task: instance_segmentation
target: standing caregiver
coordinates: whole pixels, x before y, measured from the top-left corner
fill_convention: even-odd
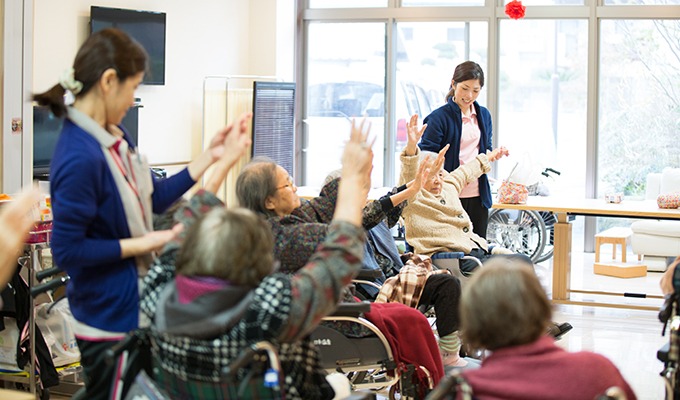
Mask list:
[[[432,112],[423,122],[427,126],[419,146],[421,150],[437,153],[448,144],[451,145],[445,155],[444,170],[451,172],[463,164],[475,161],[478,154],[486,154],[488,150],[492,150],[492,121],[490,112],[476,101],[484,85],[484,72],[476,62],[467,61],[458,65],[455,69],[446,98],[447,103]],[[489,209],[492,205],[491,191],[487,175],[483,173],[478,179],[464,187],[459,196],[463,207],[469,216],[473,226],[473,232],[486,239]]]
[[[120,122],[134,102],[134,94],[148,68],[148,56],[144,48],[119,29],[106,29],[91,35],[78,51],[72,68],[47,92],[34,95],[34,99],[41,105],[49,106],[54,115],[66,117],[54,154],[50,172],[52,205],[54,218],[52,250],[55,263],[67,272],[71,278],[67,288],[67,296],[75,321],[74,328],[83,366],[88,399],[107,399],[110,394],[114,370],[103,361],[105,351],[139,326],[139,275],[146,273],[155,252],[160,249],[181,230],[181,226],[165,231],[152,231],[152,213],[161,213],[193,186],[211,164],[230,154],[225,150],[237,134],[230,134],[232,127],[225,127],[217,133],[207,149],[179,173],[165,180],[157,181],[153,179],[146,159],[137,152]],[[64,95],[68,89],[76,98],[72,106],[65,106]],[[237,129],[242,132],[247,128],[247,116],[242,118]]]

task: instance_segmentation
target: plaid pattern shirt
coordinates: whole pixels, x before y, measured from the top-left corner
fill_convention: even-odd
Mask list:
[[[394,302],[401,303],[413,308],[417,307],[428,277],[434,274],[447,273],[451,273],[447,270],[441,269],[433,269],[431,259],[426,256],[412,255],[410,259],[406,262],[397,275],[387,279],[382,286],[380,291],[375,301],[379,303],[387,303]]]
[[[175,336],[152,330],[152,352],[163,371],[184,382],[196,382],[197,392],[204,383],[220,385],[221,371],[241,354],[244,349],[259,341],[270,341],[279,348],[279,355],[285,380],[284,388],[287,399],[321,399],[333,397],[333,392],[325,379],[325,371],[320,367],[317,351],[308,336],[322,318],[336,307],[342,288],[349,284],[356,271],[360,268],[365,235],[362,229],[345,222],[335,222],[328,227],[328,236],[305,266],[294,275],[276,273],[265,278],[255,290],[254,298],[241,320],[221,336],[208,340]],[[174,261],[179,242],[175,242],[167,246],[159,261],[151,269],[146,277],[141,303],[142,311],[153,320],[157,307],[163,307],[157,302],[161,293],[168,285],[174,285],[175,266]],[[205,212],[222,203],[208,192],[199,192],[188,205],[176,212],[176,219],[187,227]],[[200,324],[197,320],[197,330]]]

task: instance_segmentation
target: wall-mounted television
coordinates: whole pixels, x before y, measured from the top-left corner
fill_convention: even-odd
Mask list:
[[[52,156],[62,129],[64,118],[55,117],[48,107],[35,105],[33,108],[33,178],[39,180],[49,180],[49,173]],[[141,105],[137,104],[130,108],[121,123],[127,131],[134,146],[137,147],[138,143],[138,111]]]
[[[165,85],[166,13],[136,10],[91,6],[90,34],[111,27],[115,27],[127,33],[143,46],[149,55],[149,70],[146,74],[142,83],[149,85]]]

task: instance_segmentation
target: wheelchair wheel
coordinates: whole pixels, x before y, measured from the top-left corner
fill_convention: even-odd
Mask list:
[[[489,216],[489,221],[487,231],[487,238],[489,242],[506,248],[516,253],[527,255],[536,264],[543,253],[545,245],[549,238],[545,223],[540,213],[530,210],[493,209]]]
[[[535,262],[538,263],[545,261],[552,258],[554,250],[554,225],[557,221],[556,215],[551,212],[543,211],[537,212],[542,218],[545,224],[547,237],[545,243],[544,249],[542,253]]]

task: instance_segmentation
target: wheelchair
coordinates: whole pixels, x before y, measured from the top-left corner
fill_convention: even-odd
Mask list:
[[[665,301],[660,310],[658,315],[659,319],[664,325],[662,331],[662,336],[668,331],[669,341],[657,351],[657,359],[664,363],[664,367],[660,375],[663,379],[665,387],[666,400],[676,400],[680,399],[680,376],[678,373],[678,365],[680,358],[680,316],[678,312],[680,301],[680,296],[676,293],[666,296]]]
[[[389,389],[389,399],[395,399],[398,392],[402,398],[407,397],[417,399],[424,399],[424,394],[417,385],[412,382],[417,367],[427,378],[427,391],[433,389],[433,380],[431,372],[421,366],[408,365],[404,370],[397,364],[387,338],[375,325],[359,315],[370,311],[372,305],[366,301],[361,303],[341,303],[333,314],[322,319],[328,322],[347,322],[360,325],[370,330],[372,336],[357,338],[349,337],[329,326],[320,325],[312,332],[311,337],[318,349],[322,367],[329,372],[339,372],[347,376],[352,386],[352,390],[359,390],[368,389],[374,391]]]

